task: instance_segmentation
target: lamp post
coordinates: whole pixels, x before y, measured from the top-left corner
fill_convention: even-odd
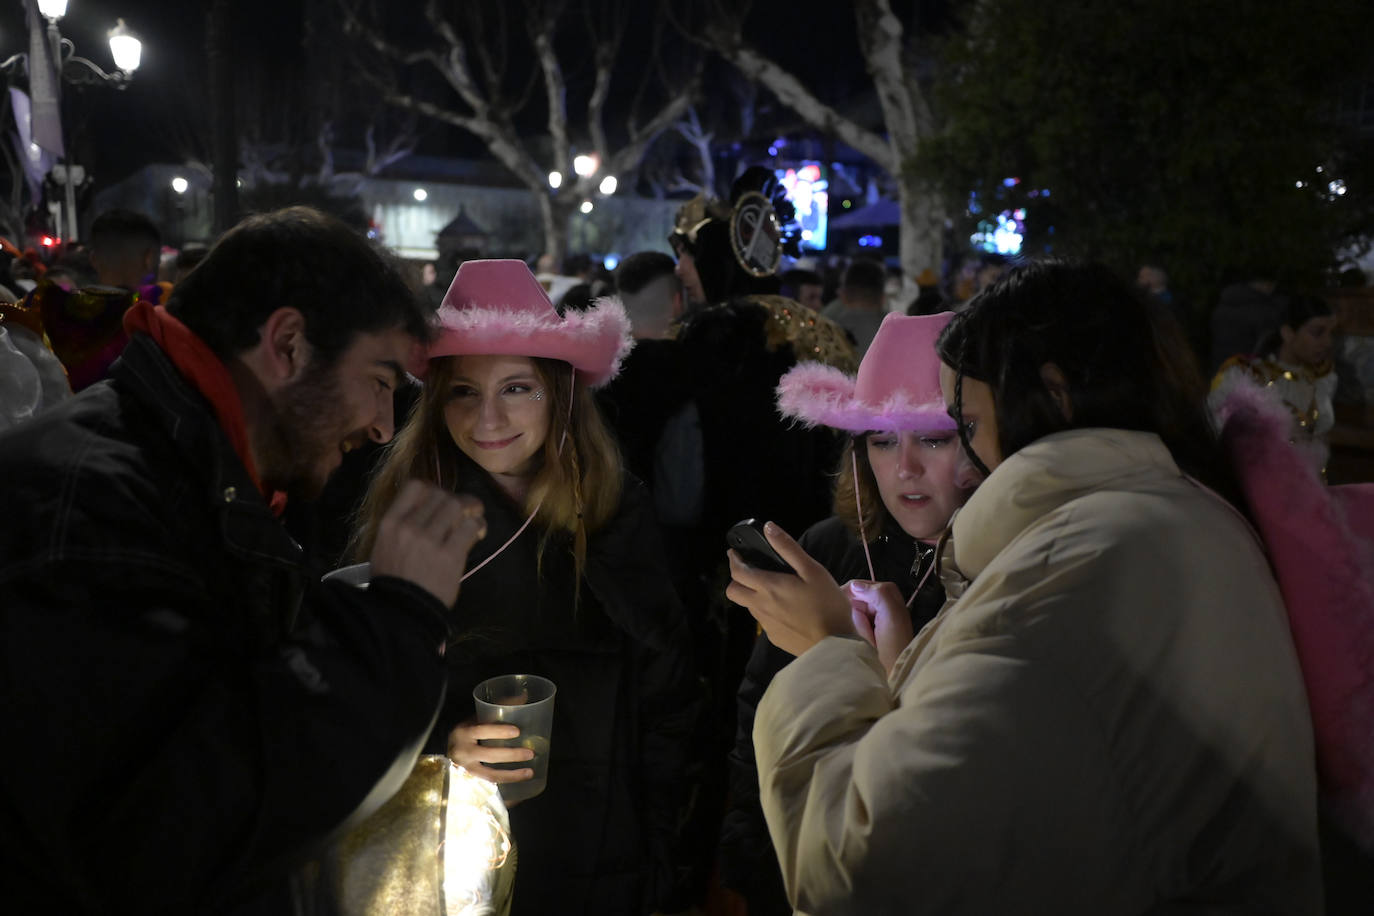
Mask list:
[[[62,162],[52,168],[52,179],[64,186],[65,235],[60,217],[57,226],[58,233],[70,241],[78,241],[79,231],[75,200],[76,186],[84,180],[84,170],[74,163],[67,147],[61,112],[61,84],[63,80],[76,85],[110,85],[118,89],[124,89],[141,62],[141,42],[129,31],[122,18],[107,34],[116,70],[107,71],[89,59],[76,54],[74,44],[60,34],[58,23],[67,13],[68,0],[26,0],[29,17],[30,36],[29,51],[15,54],[0,64],[0,68],[10,74],[22,63],[29,72],[34,126],[33,135],[37,144],[60,156]],[[37,129],[39,119],[45,120],[44,130]]]

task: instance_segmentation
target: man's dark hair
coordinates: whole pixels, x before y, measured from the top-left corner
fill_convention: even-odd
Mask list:
[[[982,291],[943,331],[935,344],[941,361],[955,370],[953,413],[963,447],[976,464],[962,416],[962,379],[975,378],[992,388],[999,442],[1006,457],[1048,434],[1070,429],[1101,427],[1158,433],[1180,467],[1234,500],[1238,490],[1220,454],[1205,407],[1206,387],[1183,337],[1157,321],[1139,293],[1101,264],[1048,260],[1020,265]],[[1067,418],[1040,375],[1046,363],[1057,365],[1066,380],[1071,416]]]
[[[100,249],[122,244],[160,247],[161,243],[160,233],[155,223],[144,214],[125,209],[112,209],[103,212],[95,218],[91,225],[89,233],[89,243],[92,248]]]
[[[848,267],[843,275],[842,288],[848,293],[870,301],[881,300],[885,292],[886,280],[886,270],[882,264],[868,259],[855,259]]]
[[[261,327],[273,310],[288,306],[298,309],[306,318],[306,337],[326,368],[331,365],[359,333],[372,333],[398,327],[423,342],[431,339],[430,311],[412,292],[392,258],[341,221],[309,207],[292,207],[248,217],[228,232],[212,248],[204,260],[175,287],[166,305],[169,312],[183,322],[223,360],[258,344]]]
[[[653,251],[646,251],[633,254],[621,261],[613,275],[618,292],[632,295],[637,294],[650,284],[661,277],[675,275],[676,263],[672,257],[664,253]]]

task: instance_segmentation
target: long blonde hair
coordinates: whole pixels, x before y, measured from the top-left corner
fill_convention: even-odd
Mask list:
[[[867,433],[850,436],[840,458],[833,500],[833,511],[855,537],[864,537],[868,544],[876,542],[885,530],[889,514],[883,501],[868,457]],[[862,535],[859,514],[860,506],[856,501],[855,466],[858,470],[858,497],[862,502]]]
[[[618,447],[606,426],[586,384],[574,381],[571,365],[554,359],[531,358],[536,376],[550,397],[550,420],[542,451],[542,461],[526,494],[523,509],[540,532],[539,563],[542,570],[543,553],[551,537],[561,533],[571,536],[576,578],[581,581],[588,537],[609,522],[619,508],[622,486],[622,462]],[[380,520],[407,481],[417,478],[452,490],[457,484],[461,453],[449,433],[444,413],[459,356],[431,360],[423,394],[388,449],[385,458],[373,476],[357,516],[352,552],[360,562],[370,556]]]

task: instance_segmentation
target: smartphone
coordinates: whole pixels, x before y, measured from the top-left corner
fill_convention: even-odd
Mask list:
[[[794,570],[789,566],[768,542],[763,532],[764,521],[751,518],[737,523],[728,530],[726,537],[727,545],[736,551],[745,563],[754,568],[767,571],[795,574]]]

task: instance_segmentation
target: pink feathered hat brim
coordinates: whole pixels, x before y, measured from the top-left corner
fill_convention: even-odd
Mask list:
[[[853,433],[876,431],[953,431],[956,427],[943,401],[916,401],[899,389],[879,403],[866,403],[855,396],[856,379],[836,369],[819,363],[807,362],[796,366],[781,378],[777,391],[778,410],[781,414],[809,426],[825,426]]]
[[[542,313],[526,308],[495,306],[456,308],[447,304],[438,310],[439,337],[429,348],[428,358],[470,355],[495,355],[536,357],[560,360],[571,364],[591,387],[603,386],[617,375],[624,360],[634,345],[630,322],[622,304],[617,298],[607,297],[598,300],[586,311],[570,310],[561,318],[552,309]]]

